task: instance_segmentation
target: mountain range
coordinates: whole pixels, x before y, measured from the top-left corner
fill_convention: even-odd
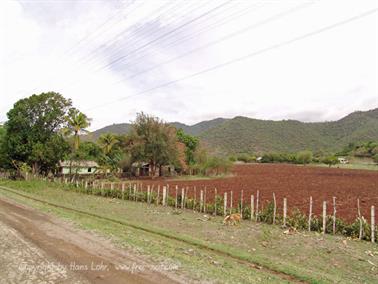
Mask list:
[[[246,117],[238,116],[231,119],[219,118],[207,121],[203,121],[193,125],[188,125],[178,122],[169,123],[178,129],[182,129],[187,133],[199,137],[202,143],[210,149],[217,152],[229,154],[236,153],[287,152],[296,152],[302,150],[306,150],[330,152],[339,151],[349,143],[356,142],[361,142],[373,140],[378,141],[378,108],[367,111],[356,111],[337,121],[321,122],[303,122],[295,120],[283,120],[279,121],[254,119]],[[91,133],[91,139],[96,139],[103,133],[125,134],[129,132],[132,124],[124,123],[106,126]]]

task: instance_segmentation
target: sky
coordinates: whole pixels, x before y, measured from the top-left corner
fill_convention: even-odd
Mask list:
[[[378,107],[378,0],[327,0],[309,1],[185,0],[67,1],[17,1],[1,0],[0,5],[0,122],[6,120],[6,113],[18,99],[45,92],[55,91],[72,100],[75,106],[92,118],[91,131],[113,123],[131,122],[140,111],[157,116],[166,121],[178,121],[189,124],[220,117],[244,116],[261,119],[295,119],[303,121],[325,121],[336,120],[356,110],[368,110]]]

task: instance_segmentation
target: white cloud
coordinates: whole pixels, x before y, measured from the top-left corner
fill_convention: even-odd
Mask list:
[[[2,1],[0,6],[3,22],[0,29],[5,44],[1,46],[1,90],[0,121],[7,119],[5,114],[15,101],[32,93],[53,90],[73,99],[73,103],[93,118],[93,129],[115,122],[127,122],[134,118],[136,112],[143,111],[157,115],[168,121],[179,121],[190,123],[219,116],[228,117],[239,115],[268,119],[279,119],[290,118],[311,121],[337,119],[353,111],[370,109],[378,106],[378,13],[344,25],[301,41],[272,50],[231,65],[142,94],[143,91],[192,74],[244,55],[296,37],[378,7],[375,0],[361,2],[336,0],[328,1],[235,1],[200,17],[210,9],[221,5],[221,1],[207,1],[201,5],[194,1],[158,1],[89,1],[31,2]],[[167,64],[159,64],[223,38],[248,27],[248,31],[194,52]],[[282,13],[308,2],[307,6],[272,19],[276,15]],[[158,65],[157,68],[134,77],[133,74],[141,72]],[[126,57],[116,64],[108,65],[121,56]],[[189,25],[182,24],[192,20]]]

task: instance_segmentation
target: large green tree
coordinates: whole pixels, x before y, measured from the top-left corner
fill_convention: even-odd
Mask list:
[[[192,165],[195,163],[195,159],[194,154],[199,144],[199,140],[197,137],[187,134],[181,129],[180,128],[177,132],[177,137],[178,141],[184,144],[185,144],[185,154],[186,162],[188,165]]]
[[[53,92],[49,92],[38,95],[34,95],[16,102],[13,107],[7,114],[8,120],[5,124],[6,133],[2,145],[2,152],[5,157],[4,159],[8,166],[12,167],[18,163],[27,163],[32,169],[34,173],[48,172],[56,168],[58,163],[69,151],[69,146],[61,134],[61,130],[66,126],[66,116],[68,111],[71,106],[71,100],[66,99],[58,93]]]
[[[2,126],[0,126],[0,169],[6,167],[6,161],[7,161],[6,157],[6,153],[4,153],[4,148],[5,138],[6,132],[4,127]]]
[[[176,144],[177,140],[176,133],[176,129],[168,124],[160,120],[159,118],[142,113],[139,113],[132,125],[131,136],[133,142],[130,148],[132,157],[134,161],[142,161],[149,162],[151,167],[151,175],[155,176],[157,169],[165,165],[177,163],[177,151]]]

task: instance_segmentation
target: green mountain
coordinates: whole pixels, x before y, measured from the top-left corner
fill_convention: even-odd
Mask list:
[[[129,132],[131,128],[131,124],[127,123],[121,123],[119,124],[115,124],[109,125],[97,130],[90,133],[86,135],[84,135],[81,137],[85,139],[83,140],[96,140],[103,134],[109,133],[118,134],[125,134]]]
[[[190,126],[177,122],[171,123],[177,128],[181,128],[186,132],[200,137],[202,142],[213,151],[224,153],[236,153],[249,152],[253,153],[264,152],[295,152],[307,149],[314,151],[336,152],[340,150],[349,143],[354,142],[360,142],[372,140],[378,141],[378,108],[368,111],[360,111],[352,113],[345,117],[337,121],[326,122],[308,123],[292,120],[272,121],[274,120],[261,120],[238,116],[232,119],[228,119],[218,118],[213,120],[200,122],[194,125]],[[110,132],[119,134],[122,133],[127,133],[130,128],[130,124],[115,124],[98,130],[92,133],[93,137],[98,137],[103,133]]]

